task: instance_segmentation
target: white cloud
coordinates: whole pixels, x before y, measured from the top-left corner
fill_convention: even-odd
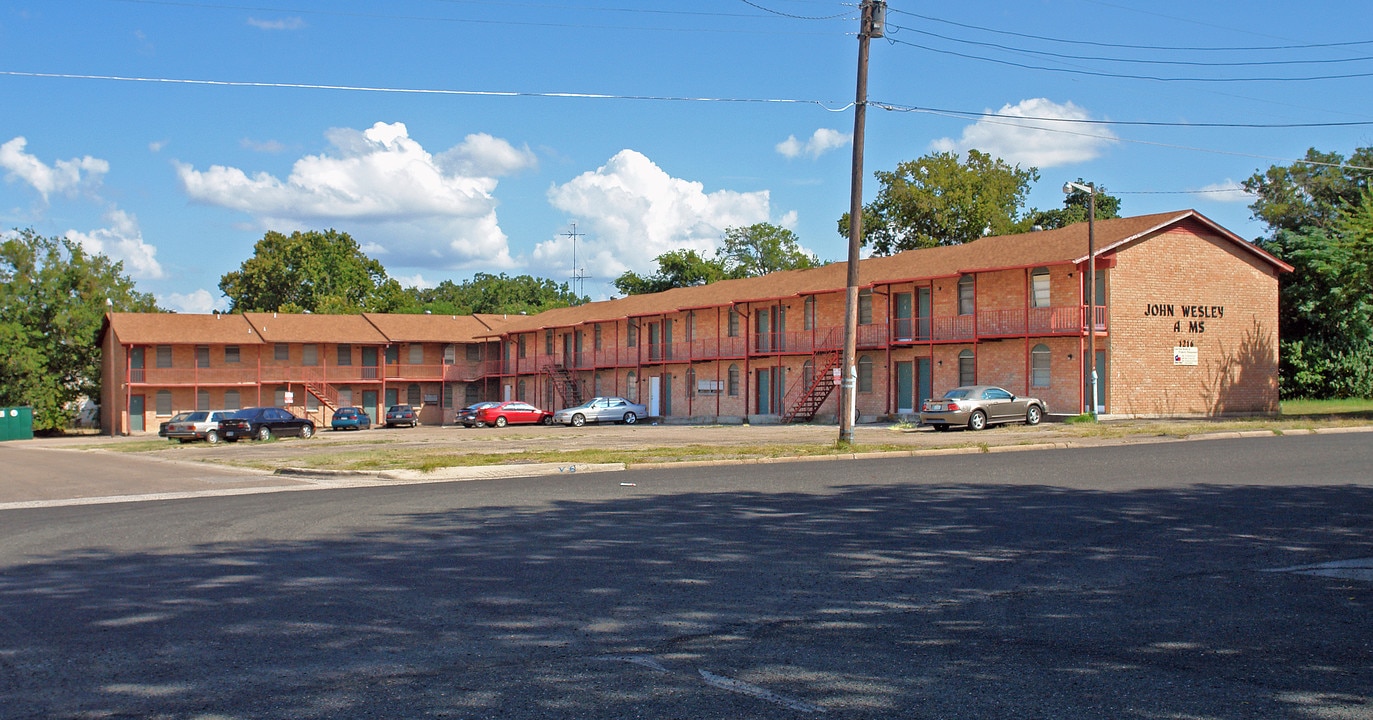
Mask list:
[[[217,310],[223,312],[229,309],[229,300],[221,295],[215,295],[204,289],[198,289],[188,294],[172,293],[157,296],[158,305],[183,313],[207,314]]]
[[[427,280],[419,273],[409,276],[390,276],[402,285],[401,286],[406,288],[431,289],[437,286],[437,283]]]
[[[247,138],[240,139],[240,146],[255,152],[274,154],[284,152],[287,146],[277,140],[257,141]]]
[[[165,140],[151,141],[148,146],[150,152],[159,153],[168,145],[169,141]]]
[[[250,175],[237,168],[216,165],[203,172],[181,162],[176,167],[184,190],[192,200],[243,212],[254,217],[264,229],[288,230],[335,226],[346,220],[348,232],[390,266],[501,269],[513,266],[506,237],[496,219],[495,177],[484,174],[466,174],[447,170],[409,134],[404,123],[377,123],[365,131],[337,127],[326,132],[332,151],[299,158],[284,181],[265,172]],[[504,141],[472,143],[471,139],[445,155],[491,159],[491,154],[477,153],[473,147],[491,148]]]
[[[726,228],[769,221],[770,194],[766,191],[744,193],[726,190],[706,193],[701,183],[672,177],[639,152],[623,149],[596,171],[585,173],[548,191],[551,205],[577,218],[587,236],[577,244],[578,266],[594,277],[607,282],[628,270],[644,273],[655,270],[654,258],[667,251],[684,248],[705,252],[714,251]],[[563,236],[538,244],[532,257],[550,276],[558,277],[572,268],[571,238]]]
[[[105,214],[104,219],[111,227],[93,230],[87,233],[70,230],[65,233],[65,237],[81,245],[87,252],[102,254],[114,260],[123,262],[125,271],[134,279],[155,279],[164,277],[165,273],[155,257],[157,248],[145,242],[135,217],[125,211],[112,208]]]
[[[774,146],[777,152],[789,158],[795,158],[802,155],[817,158],[828,151],[849,145],[852,141],[852,134],[826,128],[821,128],[814,131],[811,137],[804,142],[799,141],[795,135],[791,135],[784,141]]]
[[[46,203],[52,193],[72,193],[82,188],[95,188],[109,169],[109,162],[89,156],[68,160],[57,160],[50,166],[25,151],[27,140],[20,135],[0,145],[0,167],[9,171],[7,178],[19,178],[38,191]]]
[[[1115,141],[1115,136],[1103,127],[1060,121],[1092,119],[1087,111],[1071,102],[1059,104],[1043,98],[1026,99],[1015,105],[1006,105],[994,113],[996,117],[985,117],[965,128],[960,139],[942,138],[930,143],[931,150],[942,152],[958,152],[975,149],[1014,164],[1033,166],[1041,169],[1088,161],[1099,157],[1105,148]],[[1052,118],[1047,120],[1031,120],[1022,118]]]
[[[436,156],[437,165],[454,174],[498,177],[537,167],[537,158],[527,146],[517,149],[508,142],[485,133],[469,134],[461,144]]]
[[[1251,203],[1256,197],[1247,192],[1241,184],[1228,178],[1225,181],[1208,185],[1193,191],[1201,199],[1213,202],[1232,203]]]
[[[274,20],[267,20],[251,17],[246,21],[249,25],[260,29],[272,31],[301,29],[305,27],[305,23],[303,19],[299,17],[293,17]]]

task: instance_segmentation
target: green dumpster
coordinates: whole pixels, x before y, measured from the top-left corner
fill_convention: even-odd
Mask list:
[[[5,407],[0,409],[0,441],[33,439],[33,420],[32,407]]]

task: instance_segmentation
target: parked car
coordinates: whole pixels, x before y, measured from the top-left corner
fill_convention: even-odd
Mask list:
[[[992,386],[963,386],[947,391],[942,398],[925,400],[920,413],[921,422],[942,431],[954,426],[965,426],[971,430],[981,430],[992,424],[1020,422],[1033,426],[1039,424],[1045,414],[1045,404],[1041,399],[1030,397],[1018,397],[1003,388]]]
[[[245,438],[268,440],[274,436],[289,435],[297,435],[303,438],[310,438],[315,433],[315,425],[313,421],[298,417],[283,409],[272,407],[259,407],[239,410],[220,422],[220,433],[224,440],[233,442]]]
[[[486,423],[477,419],[477,411],[485,407],[493,406],[500,403],[492,401],[486,401],[470,405],[459,410],[456,416],[455,421],[462,424],[466,427],[484,427]]]
[[[161,423],[160,422],[158,436],[166,438],[168,426],[172,423],[181,421],[191,414],[190,412],[182,412],[176,414],[170,419]]]
[[[396,427],[404,425],[412,428],[418,426],[418,417],[417,413],[413,407],[409,405],[393,405],[388,408],[385,417],[385,427]]]
[[[165,436],[185,443],[201,439],[205,440],[210,444],[216,444],[221,440],[219,423],[230,415],[230,411],[216,410],[218,411],[200,411],[185,413],[169,422],[165,429]]]
[[[554,416],[554,422],[579,427],[588,422],[611,422],[633,424],[640,418],[648,415],[646,406],[631,402],[623,397],[595,397],[578,406],[559,410]]]
[[[476,411],[476,422],[485,425],[492,425],[499,428],[504,427],[508,424],[552,424],[553,413],[536,407],[528,403],[517,401],[509,401],[494,404],[480,409]]]
[[[331,429],[335,431],[351,429],[355,430],[368,429],[372,426],[370,417],[363,408],[351,407],[341,407],[334,412],[331,419]]]

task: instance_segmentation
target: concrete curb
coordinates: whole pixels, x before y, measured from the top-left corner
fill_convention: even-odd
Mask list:
[[[361,471],[316,469],[287,467],[277,469],[274,474],[302,478],[341,479],[350,478],[400,482],[404,483],[458,481],[543,476],[565,474],[624,471],[628,468],[625,463],[533,463],[527,464],[479,466],[457,466],[440,468],[430,471],[413,470]]]

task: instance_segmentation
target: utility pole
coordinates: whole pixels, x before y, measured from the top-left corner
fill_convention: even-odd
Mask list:
[[[885,0],[862,0],[861,11],[851,174],[850,222],[848,246],[845,327],[841,366],[842,377],[839,419],[839,443],[852,445],[854,441],[854,426],[856,422],[856,353],[858,318],[859,261],[862,236],[862,195],[869,45],[870,38],[884,36],[886,5]]]

